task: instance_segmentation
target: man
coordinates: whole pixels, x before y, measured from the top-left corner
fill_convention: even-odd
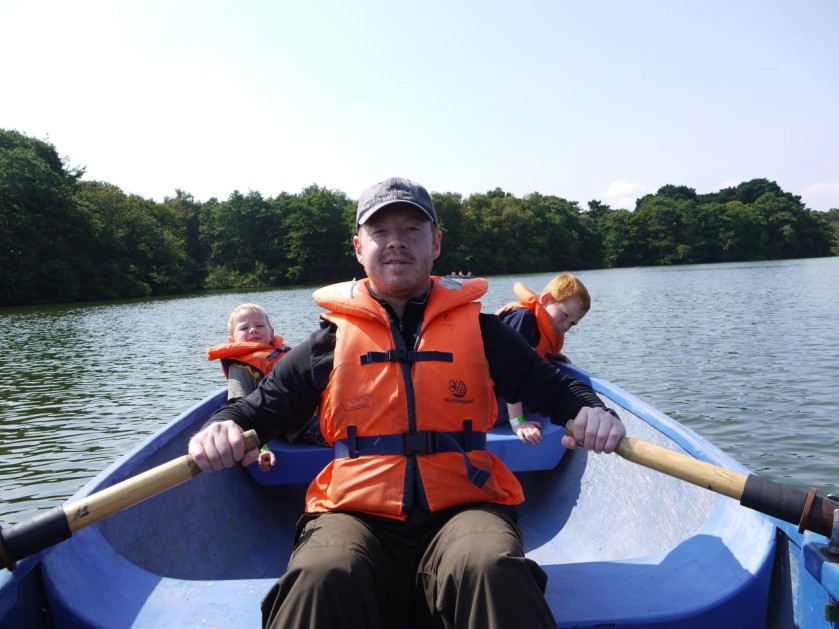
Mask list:
[[[448,627],[556,627],[543,595],[547,577],[538,565],[524,556],[522,536],[516,524],[516,505],[524,500],[517,478],[485,447],[497,411],[493,387],[507,400],[520,400],[559,423],[575,418],[574,436],[563,437],[564,446],[611,453],[626,431],[613,412],[606,410],[592,390],[543,362],[523,338],[493,315],[481,313],[477,298],[486,291],[486,280],[431,278],[432,263],[440,254],[442,236],[430,196],[424,187],[403,178],[391,178],[364,191],[359,199],[354,250],[368,278],[319,289],[313,297],[326,309],[321,329],[291,351],[251,395],[217,412],[215,421],[192,438],[188,450],[203,471],[255,462],[258,450],[244,451],[242,432],[254,427],[263,442],[280,432],[291,432],[303,426],[318,406],[324,437],[336,447],[336,457],[310,485],[295,547],[287,571],[263,601],[263,622],[274,627],[398,627],[416,618]]]

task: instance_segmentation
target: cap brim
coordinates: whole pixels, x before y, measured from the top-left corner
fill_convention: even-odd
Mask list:
[[[362,225],[368,221],[374,214],[383,208],[392,205],[398,204],[409,205],[417,209],[430,221],[436,224],[435,220],[427,211],[424,207],[412,201],[403,199],[394,199],[385,201],[366,210],[362,215],[357,218],[357,224]]]

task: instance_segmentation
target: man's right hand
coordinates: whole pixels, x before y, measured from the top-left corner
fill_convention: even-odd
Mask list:
[[[211,424],[192,437],[189,443],[189,453],[203,472],[218,471],[232,466],[239,460],[245,467],[258,460],[259,450],[255,448],[245,452],[244,447],[243,431],[235,422],[228,420]]]

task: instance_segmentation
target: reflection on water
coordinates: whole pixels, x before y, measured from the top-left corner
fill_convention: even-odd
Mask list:
[[[814,486],[823,494],[839,489],[839,397],[839,327],[835,324],[839,293],[839,257],[813,260],[578,272],[594,298],[591,312],[567,337],[565,350],[575,364],[607,378],[700,433],[755,472],[803,488]],[[206,295],[132,302],[19,309],[0,311],[0,363],[4,377],[0,382],[0,523],[12,523],[31,517],[35,511],[60,504],[109,463],[224,382],[219,366],[206,360],[205,349],[226,339],[226,313],[239,302],[255,301],[267,307],[277,331],[293,346],[315,329],[318,310],[311,299],[312,287],[287,290]],[[553,275],[490,278],[490,291],[483,301],[485,311],[493,311],[512,299],[512,283],[519,279],[538,292]]]

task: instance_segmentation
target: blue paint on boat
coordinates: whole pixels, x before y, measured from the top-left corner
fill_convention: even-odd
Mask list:
[[[519,516],[528,555],[539,562],[550,576],[546,595],[560,627],[790,627],[837,627],[824,619],[825,608],[839,593],[839,571],[825,551],[826,540],[744,508],[734,501],[615,457],[561,449],[561,428],[546,425],[546,440],[537,447],[520,443],[507,426],[496,429],[488,445],[516,471],[528,496]],[[306,484],[332,454],[330,449],[312,445],[301,446],[274,441],[279,463],[269,475],[238,467],[202,476],[76,532],[71,539],[21,562],[16,572],[0,571],[0,626],[117,627],[259,627],[261,598],[283,572],[291,551],[294,527],[304,504]],[[745,474],[749,471],[690,430],[625,391],[582,370],[564,366],[571,375],[588,382],[621,416],[630,435]],[[191,434],[226,400],[223,388],[199,403],[101,473],[71,498],[71,502],[184,454]]]

